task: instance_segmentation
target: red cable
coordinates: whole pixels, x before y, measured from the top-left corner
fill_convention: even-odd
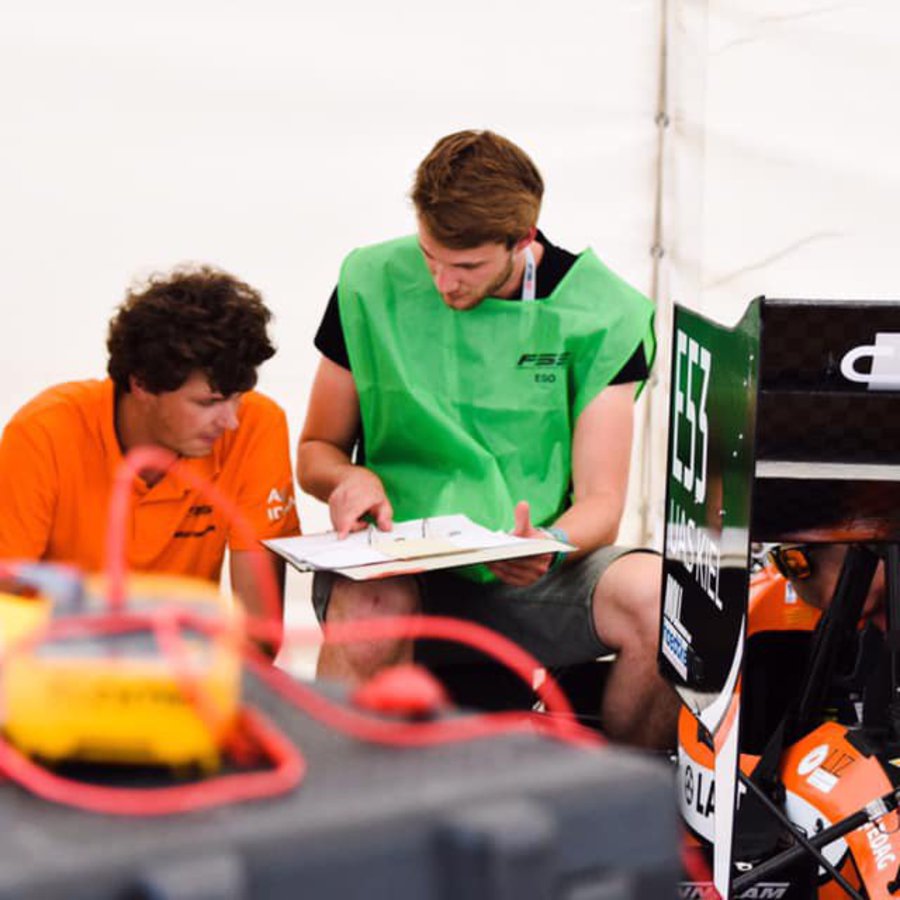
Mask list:
[[[126,523],[132,499],[132,481],[146,468],[172,469],[168,474],[187,483],[220,506],[228,522],[236,531],[244,544],[250,548],[250,559],[255,572],[266,612],[265,618],[274,625],[281,623],[282,615],[279,590],[273,569],[264,549],[259,545],[258,539],[235,503],[221,492],[215,485],[188,468],[180,465],[176,455],[159,447],[146,446],[133,449],[124,458],[116,473],[110,504],[106,541],[106,570],[109,579],[108,595],[111,606],[121,609],[125,599],[125,549],[127,532]]]
[[[326,726],[357,739],[372,743],[403,747],[423,747],[513,733],[538,733],[581,746],[598,746],[605,743],[600,736],[571,720],[524,711],[471,714],[426,721],[409,721],[379,718],[329,700],[322,694],[278,669],[251,658],[247,661],[255,673],[281,696]]]
[[[306,772],[306,763],[300,751],[258,711],[244,708],[241,713],[243,729],[274,764],[274,768],[261,772],[221,775],[194,784],[169,787],[139,789],[98,786],[58,776],[28,759],[4,739],[0,739],[0,768],[22,786],[43,799],[97,813],[131,816],[154,816],[183,813],[241,801],[276,796],[292,789],[300,783]]]
[[[277,763],[274,772],[218,776],[199,784],[149,789],[102,788],[53,775],[30,761],[4,742],[0,743],[0,768],[39,797],[93,811],[129,815],[162,815],[272,795],[299,785],[306,768],[298,751],[270,726],[271,735],[259,734],[260,742],[268,745],[267,755]],[[259,677],[292,703],[331,727],[366,741],[409,747],[482,738],[502,734],[539,731],[547,736],[581,745],[602,743],[602,738],[568,718],[521,713],[487,714],[416,723],[378,719],[333,702],[274,667],[259,653],[247,647],[248,662]],[[422,637],[455,637],[512,664],[521,676],[535,664],[527,653],[502,637],[496,641],[489,630],[472,623],[422,617],[401,617],[394,621],[385,618],[370,622],[349,623],[329,630],[329,640],[346,641],[368,637],[377,639],[404,634]],[[25,652],[44,640],[160,628],[158,612],[124,613],[72,618],[52,622],[41,634],[34,634],[14,647],[13,652]],[[229,626],[183,608],[168,611],[168,626],[189,624],[194,628],[218,636]],[[549,691],[541,689],[549,709],[566,714],[571,710],[563,694],[555,698],[551,681]],[[177,653],[165,636],[162,641],[167,656],[178,668]],[[253,728],[252,713],[244,712],[245,728]],[[310,630],[298,634],[305,639],[319,639],[316,633]]]
[[[233,624],[208,619],[185,607],[164,607],[137,615],[125,608],[125,523],[130,505],[132,480],[148,467],[168,469],[178,463],[174,455],[158,448],[144,447],[129,452],[117,474],[112,497],[107,538],[108,596],[111,614],[58,619],[12,648],[14,652],[33,651],[42,640],[152,630],[184,696],[214,733],[221,731],[222,719],[189,663],[180,629],[187,624],[215,639],[238,642]],[[273,771],[216,776],[198,784],[149,789],[103,788],[56,776],[27,759],[5,741],[0,741],[0,768],[39,796],[93,811],[127,815],[160,815],[272,795],[295,787],[302,778],[306,767],[300,752],[259,714],[243,709],[241,715],[245,735],[253,736],[275,766]],[[280,695],[328,725],[360,739],[399,746],[423,746],[523,731],[536,732],[583,746],[603,743],[598,734],[577,724],[567,698],[550,674],[536,690],[549,715],[516,712],[487,714],[420,722],[380,719],[336,703],[285,675],[248,644],[244,651],[251,668]],[[507,666],[530,686],[539,662],[507,638],[475,623],[440,617],[407,616],[325,625],[324,638],[335,643],[403,637],[454,640],[481,650]],[[215,500],[247,546],[254,547],[251,558],[268,615],[246,620],[248,635],[279,643],[283,636],[280,598],[272,567],[236,505],[191,470],[180,468],[176,475]],[[317,629],[291,631],[291,639],[318,643],[322,636]],[[238,740],[230,749],[234,752],[248,751]],[[15,577],[15,567],[0,567],[0,574],[5,570]]]
[[[544,702],[547,712],[543,714],[524,712],[474,715],[464,718],[425,722],[408,722],[375,718],[329,700],[317,692],[274,668],[268,673],[261,671],[257,659],[254,667],[259,675],[281,694],[327,725],[360,739],[407,746],[428,745],[443,741],[460,740],[486,733],[496,734],[501,724],[508,730],[538,730],[557,738],[579,744],[599,745],[606,742],[597,733],[577,723],[571,705],[556,681],[549,675],[536,690],[537,696]],[[444,617],[428,616],[397,616],[355,621],[323,626],[325,640],[337,643],[403,637],[453,640],[482,651],[508,667],[531,687],[532,672],[541,665],[536,659],[504,636],[476,623]],[[292,629],[286,633],[287,642],[320,643],[321,635],[318,629]],[[265,624],[250,620],[248,629],[255,637],[265,639]]]
[[[294,788],[301,782],[306,766],[301,752],[262,716],[253,710],[243,709],[239,713],[239,731],[243,736],[242,750],[259,749],[273,766],[265,771],[215,776],[201,783],[161,788],[129,789],[100,787],[55,775],[25,757],[4,740],[0,740],[0,768],[28,790],[46,799],[91,811],[125,815],[164,815],[275,795]],[[120,613],[91,616],[70,617],[52,622],[42,631],[30,635],[9,649],[7,657],[33,651],[44,641],[152,630],[158,637],[167,659],[182,687],[189,681],[188,699],[194,702],[205,695],[193,673],[185,672],[179,656],[184,650],[175,646],[184,639],[175,634],[181,625],[212,624],[191,610],[162,608],[144,613]],[[227,639],[230,629],[228,623],[218,622],[216,631]],[[203,706],[195,705],[199,715],[203,715]],[[208,727],[216,726],[207,720]]]
[[[111,499],[106,540],[106,568],[108,575],[108,600],[112,610],[121,611],[125,601],[125,537],[129,531],[126,524],[132,498],[132,481],[144,470],[151,467],[166,470],[171,477],[185,480],[203,495],[217,503],[227,520],[250,550],[250,558],[267,614],[264,620],[269,623],[272,643],[279,645],[281,640],[282,618],[280,593],[271,564],[248,523],[237,506],[211,482],[179,464],[179,459],[171,452],[159,447],[146,446],[133,449],[125,456],[116,473]],[[215,735],[221,733],[216,713],[183,654],[178,652],[181,645],[174,621],[163,628],[162,620],[151,622],[156,637],[164,654],[172,664],[183,695],[190,700]],[[238,758],[246,755],[239,734],[231,733],[229,750]],[[239,643],[230,632],[225,635],[238,653]]]
[[[542,667],[540,662],[525,650],[506,637],[486,627],[470,621],[440,616],[415,615],[411,616],[388,616],[335,623],[325,623],[321,629],[297,629],[289,632],[293,641],[316,642],[322,641],[340,644],[395,638],[427,638],[448,640],[464,644],[490,656],[507,667],[531,688],[534,672]],[[547,673],[546,680],[534,690],[550,712],[574,717],[574,712],[568,699],[551,674]],[[266,636],[266,623],[251,619],[247,623],[248,635],[264,640]]]
[[[0,740],[0,767],[23,786],[43,798],[90,811],[123,815],[158,815],[171,814],[278,794],[299,784],[306,769],[300,752],[268,723],[257,722],[252,711],[244,710],[242,723],[276,764],[271,772],[217,776],[199,784],[149,789],[104,788],[54,775],[26,758],[7,743]],[[568,720],[537,716],[529,713],[505,713],[465,717],[421,723],[408,723],[374,718],[331,702],[274,667],[259,653],[255,651],[248,661],[258,676],[282,695],[326,724],[364,740],[409,747],[537,730],[549,736],[582,744],[599,744],[600,738]],[[159,628],[157,613],[121,614],[66,619],[51,623],[43,634],[33,635],[15,647],[13,653],[25,652],[44,640]],[[378,620],[377,637],[408,630],[423,636],[444,636],[460,631],[476,645],[485,638],[479,625],[470,630],[471,623]],[[224,623],[208,620],[187,609],[169,610],[169,628],[176,622],[214,633],[223,631]],[[350,640],[356,632],[366,635],[365,622],[340,631],[340,640]]]

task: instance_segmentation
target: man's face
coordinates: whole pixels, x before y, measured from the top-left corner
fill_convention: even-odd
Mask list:
[[[202,457],[210,453],[214,443],[225,431],[234,429],[238,426],[237,412],[241,396],[237,393],[227,397],[213,390],[204,374],[195,371],[179,389],[153,394],[138,387],[133,389],[141,402],[142,430],[147,440],[185,457]]]
[[[813,574],[810,578],[801,580],[792,580],[797,593],[803,600],[820,609],[827,609],[836,588],[848,546],[837,544],[835,545],[815,545],[810,551],[810,556]],[[861,614],[863,621],[871,621],[884,631],[886,623],[886,586],[883,559],[877,566]]]
[[[445,247],[434,239],[420,221],[418,229],[419,244],[436,287],[445,303],[453,309],[462,311],[475,308],[487,296],[504,296],[515,288],[515,248],[510,249],[501,243],[486,243],[470,249],[457,250]]]

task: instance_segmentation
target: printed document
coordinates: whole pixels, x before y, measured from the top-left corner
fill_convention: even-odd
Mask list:
[[[374,525],[340,539],[334,531],[297,537],[272,539],[262,542],[300,571],[329,570],[359,580],[460,566],[546,553],[567,552],[575,549],[550,537],[524,538],[488,529],[473,522],[465,515],[447,515],[396,523],[391,531],[380,531]]]

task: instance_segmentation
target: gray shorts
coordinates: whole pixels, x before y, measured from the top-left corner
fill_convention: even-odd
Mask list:
[[[592,615],[592,599],[595,587],[608,567],[620,557],[632,552],[643,552],[638,548],[610,546],[601,548],[569,565],[564,565],[549,572],[537,582],[526,587],[513,587],[500,582],[481,584],[458,577],[448,570],[414,576],[419,584],[423,613],[450,616],[476,622],[500,632],[533,654],[546,666],[568,665],[591,660],[610,652],[597,636]],[[327,572],[317,572],[313,578],[312,601],[319,622],[324,621],[335,575]],[[462,661],[467,654],[444,642],[429,642],[428,661],[443,662]]]

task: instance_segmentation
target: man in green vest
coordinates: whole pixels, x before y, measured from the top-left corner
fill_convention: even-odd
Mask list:
[[[318,617],[329,622],[422,611],[470,618],[504,633],[550,665],[571,665],[614,651],[617,656],[604,696],[602,717],[609,736],[643,746],[672,746],[677,702],[656,671],[661,565],[655,554],[614,546],[626,494],[635,399],[654,357],[651,302],[608,270],[590,249],[576,256],[551,243],[536,227],[544,185],[532,160],[515,144],[489,131],[464,131],[441,139],[418,168],[412,195],[417,216],[417,234],[354,251],[347,258],[315,340],[321,357],[299,446],[298,469],[302,489],[328,503],[333,526],[343,537],[373,521],[381,530],[411,518],[463,513],[485,526],[531,537],[547,531],[579,548],[562,560],[544,554],[462,571],[357,583],[318,573],[312,596]],[[318,675],[359,682],[385,666],[411,659],[411,642],[399,640],[322,647]]]

